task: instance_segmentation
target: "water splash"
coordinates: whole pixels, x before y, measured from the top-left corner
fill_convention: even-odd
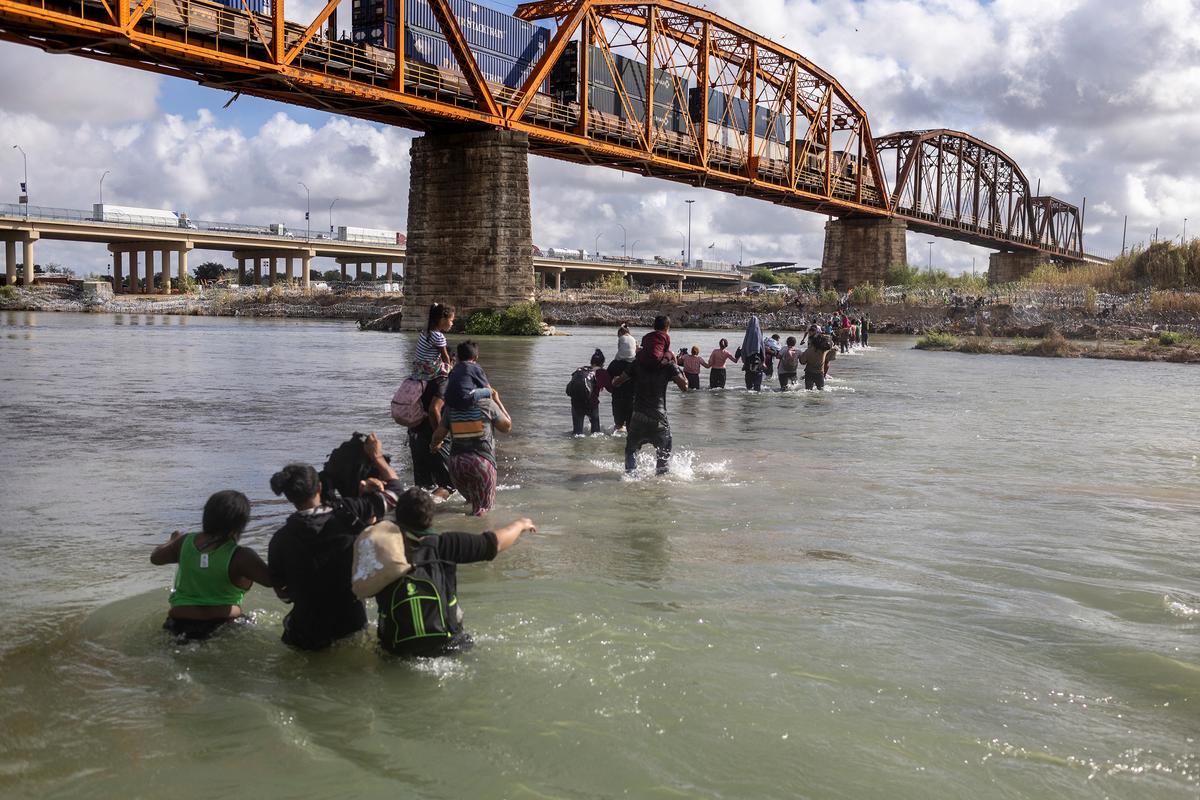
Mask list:
[[[674,451],[668,463],[669,472],[664,476],[656,476],[656,457],[653,448],[645,447],[637,454],[635,471],[631,474],[625,474],[624,462],[612,459],[592,459],[590,463],[601,470],[621,473],[624,479],[630,481],[640,481],[658,477],[665,480],[684,482],[691,482],[713,478],[721,479],[729,474],[729,461],[710,462],[698,461],[696,453],[687,449]]]
[[[1189,620],[1200,619],[1200,599],[1191,598],[1183,599],[1173,597],[1169,595],[1164,595],[1163,600],[1164,606],[1168,612],[1173,616]]]

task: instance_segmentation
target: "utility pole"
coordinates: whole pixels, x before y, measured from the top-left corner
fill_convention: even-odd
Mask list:
[[[110,174],[110,170],[105,170],[101,176],[99,180],[99,202],[102,207],[103,205],[103,183],[106,176]]]
[[[311,239],[310,217],[311,213],[311,193],[305,182],[297,182],[306,190],[307,201],[305,217],[306,225],[306,240]],[[290,266],[289,268],[289,275],[290,273]]]
[[[1188,218],[1185,217],[1183,223],[1183,229],[1181,237],[1181,245],[1186,244],[1186,234]]]
[[[19,145],[15,144],[11,147],[21,152],[23,158],[24,170],[24,179],[20,185],[19,203],[25,205],[25,218],[27,222],[29,218],[29,206],[28,177],[27,156],[24,150]]]
[[[688,226],[687,247],[685,267],[690,268],[692,261],[692,248],[691,244],[692,232],[692,206],[696,201],[690,199],[685,201],[688,207]]]
[[[329,204],[329,225],[330,239],[333,240],[334,229],[332,217],[332,212],[333,208],[336,203],[340,198],[336,198]]]
[[[932,273],[932,248],[935,243],[934,241],[928,241],[927,243],[929,246],[929,255],[928,270],[931,275]]]
[[[1121,256],[1124,256],[1126,251],[1126,239],[1127,235],[1128,215],[1125,215],[1124,219],[1122,241]]]
[[[599,256],[599,249],[598,251],[600,237],[601,239],[605,233],[600,232],[596,234],[594,242],[594,251],[593,258],[598,260]]]
[[[623,261],[628,262],[627,232],[625,227],[621,223],[617,222],[617,226],[623,231],[623,243],[622,247],[623,255],[622,254]]]

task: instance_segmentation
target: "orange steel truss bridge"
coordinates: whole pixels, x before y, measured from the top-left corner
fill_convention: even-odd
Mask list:
[[[516,17],[554,22],[555,32],[522,86],[513,89],[485,78],[447,1],[428,0],[458,65],[440,70],[405,58],[403,35],[388,49],[334,40],[321,30],[341,0],[330,0],[307,26],[285,21],[285,0],[274,0],[266,15],[199,0],[0,0],[0,39],[194,80],[203,85],[418,130],[487,126],[527,133],[532,153],[568,161],[605,166],[839,217],[901,218],[916,230],[997,249],[1083,259],[1081,216],[1074,206],[1052,197],[1034,197],[1019,166],[998,149],[966,134],[944,130],[905,132],[874,139],[866,112],[834,77],[799,54],[712,13],[672,0],[617,2],[613,0],[548,0],[520,5]],[[691,87],[708,87],[695,93],[701,108],[669,126],[655,102],[640,101],[616,59],[622,55],[646,66],[642,87],[667,86],[674,106],[688,110]],[[599,57],[580,59],[577,102],[560,102],[543,91],[551,71],[572,41],[590,44]],[[589,107],[589,70],[606,70],[624,113],[614,115]],[[711,97],[739,98],[750,110],[738,126],[712,125]],[[396,29],[404,30],[404,1],[396,1]]]

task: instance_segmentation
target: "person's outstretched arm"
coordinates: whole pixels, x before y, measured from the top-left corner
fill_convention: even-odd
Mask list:
[[[498,413],[497,417],[492,421],[495,429],[506,433],[512,431],[512,419],[501,401],[498,394],[494,390],[492,399]]]
[[[171,535],[170,539],[165,543],[156,547],[152,552],[150,559],[151,563],[155,565],[165,565],[179,562],[180,549],[185,535],[182,531],[175,530]]]
[[[503,552],[512,546],[524,533],[536,533],[537,529],[532,520],[528,518],[524,518],[499,528],[494,531],[497,541],[497,553]]]
[[[272,588],[272,582],[268,566],[256,552],[248,547],[239,546],[231,559],[229,571],[231,581],[243,584],[248,581],[255,583],[268,588]]]

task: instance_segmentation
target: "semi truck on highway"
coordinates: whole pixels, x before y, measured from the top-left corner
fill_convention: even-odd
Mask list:
[[[188,219],[187,214],[160,209],[120,206],[109,204],[93,204],[93,221],[133,225],[146,225],[193,229],[198,227]]]

